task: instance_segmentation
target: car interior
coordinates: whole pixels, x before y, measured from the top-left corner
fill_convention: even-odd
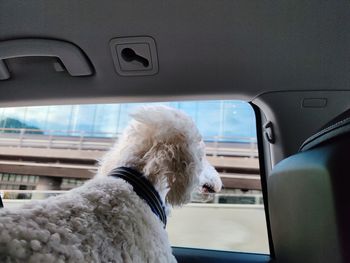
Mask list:
[[[270,255],[173,247],[173,253],[179,262],[350,262],[349,220],[350,214],[346,203],[350,199],[347,193],[349,150],[350,64],[350,1],[319,1],[209,0],[154,0],[150,1],[134,0],[74,1],[13,0],[0,2],[0,107],[85,103],[147,102],[185,100],[237,99],[250,102],[256,115],[260,170],[270,247]]]

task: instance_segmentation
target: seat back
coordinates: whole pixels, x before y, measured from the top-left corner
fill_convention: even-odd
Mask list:
[[[306,262],[310,263],[317,262],[350,262],[350,194],[349,190],[350,182],[350,111],[347,111],[332,121],[317,133],[306,140],[298,153],[282,161],[276,165],[268,178],[269,209],[272,234],[277,262]]]

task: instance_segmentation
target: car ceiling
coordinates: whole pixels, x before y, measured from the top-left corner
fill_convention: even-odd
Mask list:
[[[322,1],[208,0],[106,0],[102,1],[88,0],[25,0],[1,1],[0,8],[0,41],[27,38],[45,38],[67,41],[79,47],[91,61],[94,71],[93,76],[73,77],[66,73],[55,72],[52,65],[54,58],[17,58],[5,60],[11,72],[11,79],[0,81],[0,105],[23,104],[69,103],[71,101],[86,101],[155,100],[192,98],[236,98],[250,101],[261,94],[274,91],[309,90],[348,90],[350,81],[350,27],[349,23],[350,11],[349,1]],[[116,37],[150,36],[156,41],[159,64],[159,73],[151,76],[121,76],[116,73],[109,45],[110,40]]]

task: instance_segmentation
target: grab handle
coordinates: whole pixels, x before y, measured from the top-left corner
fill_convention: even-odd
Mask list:
[[[3,59],[33,56],[37,56],[58,57],[64,65],[68,72],[72,76],[83,76],[92,75],[93,71],[88,60],[80,49],[76,46],[70,43],[64,41],[45,39],[18,39],[12,40],[0,41],[0,80],[4,80],[10,78],[10,73]]]

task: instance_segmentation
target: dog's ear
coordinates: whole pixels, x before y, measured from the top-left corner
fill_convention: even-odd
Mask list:
[[[174,156],[171,168],[173,169],[173,173],[169,174],[167,178],[170,189],[166,197],[167,202],[174,206],[179,206],[188,203],[190,200],[193,189],[198,185],[199,181],[199,177],[202,168],[200,164],[201,161],[199,156],[197,150],[189,148],[189,145],[184,144],[180,145],[173,145]]]
[[[192,119],[183,112],[164,106],[142,107],[132,114],[134,121],[133,128],[137,137],[139,142],[142,141],[138,148],[142,148],[142,172],[147,175],[152,183],[159,186],[158,189],[164,190],[165,186],[169,190],[166,196],[166,201],[173,206],[181,205],[189,201],[192,190],[198,183],[199,177],[202,167],[201,159],[204,154],[204,150],[201,143],[201,137]]]
[[[169,190],[166,196],[166,202],[173,206],[179,206],[190,201],[191,193],[198,184],[201,168],[200,161],[201,153],[200,144],[196,145],[195,143],[188,144],[183,138],[173,138],[175,141],[168,140],[166,143],[162,142],[156,143],[144,156],[145,160],[144,173],[150,175],[149,179],[156,185],[163,184]]]

